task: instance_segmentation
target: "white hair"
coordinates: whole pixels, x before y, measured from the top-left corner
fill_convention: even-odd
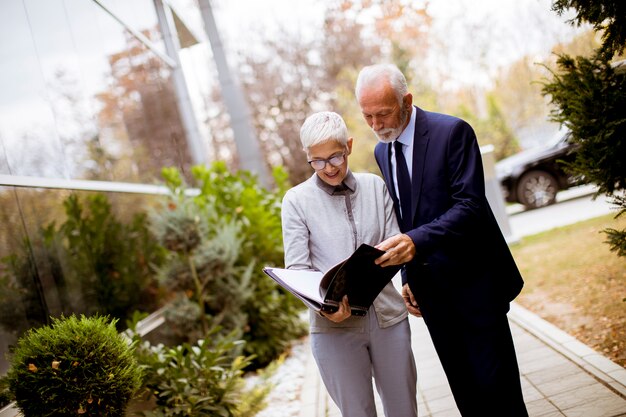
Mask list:
[[[399,104],[402,105],[403,99],[408,92],[408,85],[405,77],[398,67],[392,64],[374,64],[376,65],[365,66],[360,72],[357,79],[355,89],[355,94],[357,101],[360,99],[363,88],[386,80],[389,82],[397,98]]]
[[[318,144],[333,140],[345,146],[348,140],[348,133],[346,125],[342,117],[338,113],[327,111],[321,111],[313,114],[307,117],[300,130],[300,139],[304,150],[308,152],[309,148]]]

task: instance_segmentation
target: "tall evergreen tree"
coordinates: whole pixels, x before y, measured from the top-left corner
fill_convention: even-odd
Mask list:
[[[577,14],[575,18],[570,20],[570,23],[579,25],[586,22],[592,24],[595,30],[603,33],[602,37],[603,43],[602,49],[609,54],[622,54],[626,45],[626,2],[619,0],[554,0],[552,9],[560,15],[567,9],[574,8]]]
[[[570,22],[579,24],[586,22],[593,24],[595,30],[603,31],[603,44],[592,57],[571,57],[564,54],[559,56],[557,70],[552,73],[552,79],[543,83],[542,94],[549,95],[554,106],[551,112],[551,118],[571,129],[570,141],[578,145],[576,160],[567,167],[575,174],[582,174],[598,186],[598,194],[607,194],[619,209],[617,217],[626,213],[626,161],[623,157],[626,153],[626,71],[612,60],[615,55],[622,52],[626,46],[626,3],[618,0],[593,1],[557,0],[553,4],[553,10],[561,13],[567,8],[574,7],[577,11],[577,17]],[[619,230],[605,229],[611,249],[621,256],[626,256],[626,229]]]

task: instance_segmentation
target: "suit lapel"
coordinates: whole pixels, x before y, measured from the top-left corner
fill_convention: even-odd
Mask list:
[[[375,152],[376,158],[388,190],[394,202],[394,210],[398,219],[400,219],[400,212],[398,200],[396,196],[395,188],[393,182],[393,177],[391,171],[391,164],[390,159],[392,143],[384,143],[380,142],[376,145]]]
[[[421,193],[427,146],[429,141],[428,128],[428,124],[425,112],[415,106],[413,107],[416,112],[415,130],[414,135],[412,170],[412,206],[412,219],[415,219],[416,209],[417,209]]]

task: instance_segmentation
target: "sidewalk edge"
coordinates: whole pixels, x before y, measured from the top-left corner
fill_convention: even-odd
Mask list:
[[[515,302],[511,302],[509,314],[509,319],[535,336],[579,366],[622,397],[626,399],[626,369],[622,367],[565,332]]]

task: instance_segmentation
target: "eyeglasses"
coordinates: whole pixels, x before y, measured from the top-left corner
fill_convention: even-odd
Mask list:
[[[345,159],[345,153],[341,153],[333,156],[327,159],[319,159],[311,160],[307,161],[313,169],[318,170],[323,170],[328,162],[332,167],[337,167],[344,163]]]

